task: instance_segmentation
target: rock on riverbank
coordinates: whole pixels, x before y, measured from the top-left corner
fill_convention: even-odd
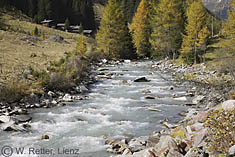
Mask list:
[[[229,118],[232,120],[227,123],[231,123],[230,128],[227,128],[229,134],[231,139],[230,144],[228,144],[228,148],[222,148],[222,150],[228,149],[229,152],[219,152],[211,151],[209,150],[216,146],[213,140],[217,140],[216,137],[211,137],[211,132],[214,128],[210,128],[209,126],[210,121],[217,121],[217,123],[224,123],[219,121],[221,119],[213,119],[215,113],[222,113],[227,112],[227,108],[224,108],[220,106],[216,106],[208,110],[203,111],[199,111],[195,109],[190,109],[186,115],[185,119],[176,125],[167,125],[170,126],[175,126],[173,127],[168,127],[160,131],[149,136],[140,137],[131,139],[124,139],[120,140],[108,139],[105,143],[111,146],[106,150],[109,152],[120,154],[116,157],[158,157],[162,156],[173,157],[191,157],[212,156],[225,155],[224,153],[231,156],[235,155],[234,152],[235,132],[232,125],[235,124],[235,116],[234,118],[235,111],[235,107],[229,109],[229,111],[233,110],[233,114],[229,113]],[[221,143],[226,144],[226,142],[222,140]],[[223,134],[217,136],[223,137]],[[226,137],[223,139],[226,140]],[[216,129],[213,130],[216,131]]]
[[[218,88],[212,86],[210,80],[215,80],[219,82],[224,80],[224,78],[221,80],[220,74],[214,71],[213,72],[205,70],[205,68],[203,64],[198,67],[184,66],[185,65],[178,66],[171,64],[170,61],[159,61],[161,62],[153,63],[152,68],[167,73],[171,72],[175,76],[180,77],[179,80],[189,80],[197,83],[193,90],[192,94],[196,96],[193,101],[193,105],[204,107],[203,111],[196,108],[190,109],[185,115],[185,119],[177,124],[162,123],[166,128],[149,136],[127,139],[117,140],[109,139],[105,142],[111,146],[106,151],[119,154],[117,157],[159,157],[163,156],[172,157],[184,157],[219,156],[217,155],[226,156],[235,156],[234,150],[235,138],[235,131],[234,127],[235,121],[235,111],[234,100],[224,101],[229,99],[229,92],[231,89],[229,86],[225,88],[218,86]],[[227,83],[233,80],[230,76],[226,76]],[[191,79],[187,78],[189,75],[193,77]],[[189,90],[188,93],[191,93]]]

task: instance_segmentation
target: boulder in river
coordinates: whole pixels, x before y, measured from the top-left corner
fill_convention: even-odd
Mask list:
[[[28,115],[17,115],[12,118],[16,120],[16,121],[20,123],[28,122],[33,119],[31,118],[33,117],[31,117]]]
[[[9,122],[11,118],[9,117],[11,116],[0,116],[0,123],[5,123]]]
[[[174,100],[179,101],[187,101],[188,100],[187,97],[183,96],[184,97],[180,97],[174,98]]]
[[[155,97],[151,96],[146,96],[145,99],[155,99]]]
[[[133,81],[136,82],[149,82],[151,81],[146,78],[146,77],[143,77],[139,78]]]
[[[42,140],[50,139],[49,138],[49,136],[47,135],[43,135],[39,138]]]
[[[4,123],[0,125],[0,129],[4,131],[14,131],[15,129],[14,130],[15,122],[16,121],[11,120],[9,121]]]

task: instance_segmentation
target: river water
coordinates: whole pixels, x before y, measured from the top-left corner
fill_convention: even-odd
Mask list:
[[[169,88],[175,84],[170,74],[164,74],[151,68],[153,61],[144,61],[133,63],[124,63],[120,65],[108,65],[104,67],[106,71],[99,72],[107,72],[115,74],[112,79],[99,78],[97,83],[90,86],[90,92],[87,93],[88,99],[69,104],[63,107],[57,107],[49,109],[41,109],[33,110],[31,114],[33,118],[31,125],[32,132],[28,133],[1,133],[0,140],[1,146],[7,145],[12,147],[14,151],[13,157],[52,156],[71,157],[75,156],[86,157],[107,157],[113,155],[105,152],[107,145],[105,145],[105,137],[116,138],[123,138],[128,137],[149,135],[153,132],[161,129],[160,121],[167,118],[170,123],[176,122],[182,119],[178,114],[188,108],[182,104],[187,102],[173,100],[173,95],[182,96],[186,94],[186,91],[191,85],[183,85],[175,87],[173,91]],[[146,77],[151,82],[134,82],[133,80],[140,77]],[[43,154],[42,149],[48,149],[52,149],[52,154]],[[24,152],[20,155],[16,152],[15,148],[24,148]],[[47,135],[51,138],[48,140],[40,140],[41,135]],[[65,149],[75,150],[67,155]],[[146,96],[153,96],[157,99],[145,99]],[[31,149],[41,149],[41,152],[37,153]],[[79,149],[79,155],[75,155],[77,149]],[[143,93],[147,90],[151,91],[151,93]],[[127,80],[122,85],[123,80]]]

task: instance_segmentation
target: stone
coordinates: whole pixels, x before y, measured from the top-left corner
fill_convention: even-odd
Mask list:
[[[146,78],[146,77],[143,77],[139,78],[133,81],[136,82],[149,82],[151,81]]]
[[[188,134],[192,134],[193,133],[190,126],[188,126],[187,125],[186,130]]]
[[[35,105],[35,107],[40,108],[43,106],[41,103],[37,103],[33,105]]]
[[[124,60],[125,63],[131,63],[131,60]]]
[[[17,115],[13,117],[13,119],[20,123],[28,122],[32,120],[32,119],[33,118],[28,115]]]
[[[195,97],[192,102],[195,104],[199,104],[198,103],[202,102],[202,100],[206,97],[202,95],[198,95],[200,96]]]
[[[105,150],[108,152],[113,153],[122,154],[127,147],[128,149],[128,145],[124,142],[119,140],[113,139],[109,139],[105,141],[105,144],[112,145]]]
[[[43,135],[39,138],[42,140],[50,139],[49,138],[49,136],[47,135]]]
[[[185,96],[191,97],[196,96],[192,93],[187,93]]]
[[[148,108],[149,111],[161,112],[161,110],[156,108]]]
[[[147,94],[148,94],[152,92],[148,89],[146,89],[142,91],[142,93]]]
[[[11,117],[9,116],[0,116],[0,123],[6,123],[10,121],[11,119]]]
[[[51,97],[53,98],[53,97],[57,95],[53,92],[51,91],[50,90],[47,94]]]
[[[228,100],[224,102],[223,101],[222,106],[223,110],[227,111],[234,110],[235,108],[235,100]]]
[[[174,98],[174,100],[181,101],[187,101],[188,100],[187,97],[177,97],[179,98]]]
[[[184,157],[199,157],[200,155],[196,150],[195,152],[193,148],[192,148],[188,151],[187,152]]]
[[[31,128],[31,125],[27,123],[26,123],[21,126],[26,129],[28,128]]]
[[[162,137],[161,135],[159,142],[154,148],[158,151],[162,150],[166,148],[168,148],[168,144],[172,141],[172,137],[168,135],[163,135]]]
[[[150,148],[151,149],[146,149],[139,152],[135,152],[133,155],[133,157],[156,157],[156,156],[153,150]]]
[[[174,124],[170,124],[167,122],[163,122],[163,126],[169,129],[172,129],[177,127],[179,125]]]
[[[230,147],[229,150],[228,154],[231,156],[235,156],[235,145],[234,145]]]
[[[68,102],[72,102],[73,100],[72,96],[68,94],[65,94],[63,98],[62,99],[63,101]]]
[[[80,86],[80,90],[83,94],[83,92],[88,92],[90,90],[88,89],[83,85]]]
[[[11,120],[2,124],[0,124],[0,126],[1,130],[6,131],[13,131],[14,129],[13,130],[13,125],[15,125],[15,121]]]
[[[151,96],[146,96],[145,99],[155,99],[155,97]]]
[[[170,85],[169,90],[174,90],[174,88],[175,87],[171,86]]]
[[[123,153],[122,155],[132,155],[132,153],[130,149],[128,148],[126,148]]]
[[[55,100],[53,100],[52,99],[51,104],[56,105],[59,103]]]
[[[196,133],[196,134],[193,139],[194,139],[193,142],[194,140],[193,146],[196,147],[201,143],[206,136],[208,131],[207,130],[205,127],[204,129],[203,129]]]
[[[127,80],[121,80],[120,83],[122,85],[130,85]]]
[[[102,61],[104,64],[108,62],[108,60],[106,59],[102,59]]]
[[[182,157],[185,155],[183,155],[177,151],[172,148],[171,148],[168,153],[167,156],[168,157]]]

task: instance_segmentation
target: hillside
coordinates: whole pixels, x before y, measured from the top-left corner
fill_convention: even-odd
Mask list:
[[[207,9],[208,9],[216,14],[217,16],[218,17],[222,19],[227,19],[227,11],[229,8],[230,7],[229,0],[202,0]]]
[[[24,15],[19,12],[7,12],[0,9],[0,14],[2,21],[0,25],[2,27],[0,31],[0,61],[1,65],[0,70],[0,83],[17,78],[23,74],[25,70],[33,68],[39,71],[46,68],[52,62],[58,60],[66,54],[64,53],[74,50],[76,43],[78,35],[76,34],[68,33],[56,30],[46,27],[40,25],[34,24],[30,22],[31,19]],[[64,41],[60,42],[55,42],[53,38],[52,38],[55,34],[64,38]],[[35,27],[37,27],[39,31],[39,37],[32,36]]]

